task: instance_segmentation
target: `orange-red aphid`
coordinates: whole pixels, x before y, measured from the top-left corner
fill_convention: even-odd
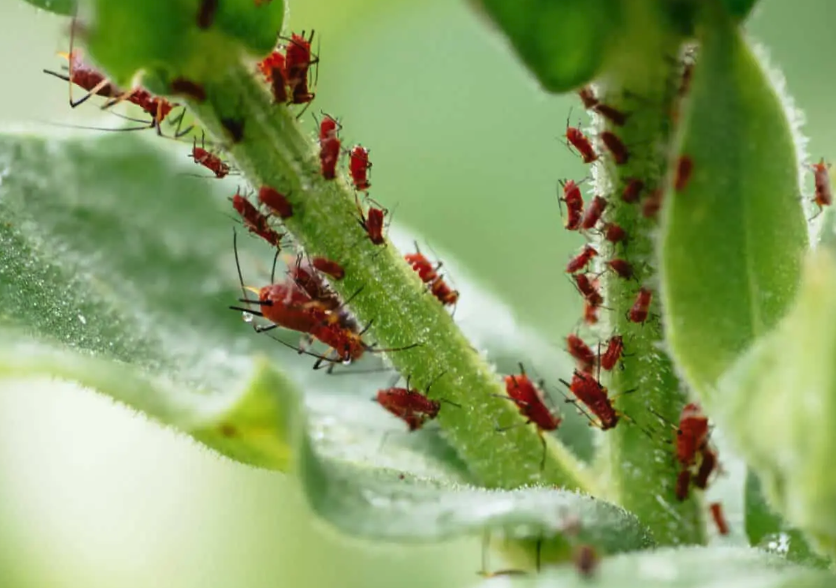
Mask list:
[[[679,424],[676,433],[676,452],[678,461],[684,466],[688,467],[694,464],[698,454],[707,444],[709,429],[708,419],[696,403],[688,403],[681,411]]]
[[[621,198],[624,203],[634,203],[638,202],[645,185],[643,181],[634,177],[628,182],[623,191]]]
[[[566,272],[571,274],[584,270],[594,257],[598,255],[598,251],[589,244],[585,245],[580,253],[570,260],[566,267]]]
[[[592,350],[581,338],[574,334],[569,334],[566,339],[568,353],[576,360],[578,368],[583,372],[591,372],[595,364],[596,359],[595,354]]]
[[[579,230],[583,219],[583,208],[584,204],[582,195],[579,186],[572,180],[567,180],[563,185],[563,197],[559,198],[559,201],[565,202],[567,206],[567,219],[565,225],[566,230]]]
[[[303,333],[310,333],[327,319],[326,309],[314,301],[292,283],[279,283],[262,287],[258,293],[261,316],[278,326]]]
[[[361,226],[365,230],[373,244],[377,245],[381,245],[385,243],[385,237],[383,236],[384,222],[384,218],[388,211],[382,208],[369,207],[367,214],[364,214],[362,207],[356,199],[356,204],[361,217],[357,220]]]
[[[674,182],[674,189],[677,191],[681,191],[685,189],[693,171],[693,161],[691,157],[686,155],[683,155],[678,158]]]
[[[583,216],[580,229],[587,230],[594,228],[597,223],[600,219],[607,206],[607,200],[600,196],[595,196],[591,202]]]
[[[607,390],[593,375],[575,370],[571,384],[561,380],[579,401],[585,405],[598,419],[598,426],[604,431],[615,427],[619,421],[619,415],[612,405]]]
[[[724,536],[729,534],[729,528],[723,512],[721,503],[717,502],[710,504],[710,509],[711,515],[719,534]]]
[[[691,480],[691,473],[689,469],[685,468],[678,473],[674,491],[676,498],[680,501],[686,500],[688,496]]]
[[[232,199],[232,203],[234,208],[242,218],[244,224],[250,232],[257,235],[275,247],[280,247],[282,236],[272,229],[269,225],[268,217],[260,212],[249,200],[239,194],[235,194]]]
[[[622,165],[627,163],[629,159],[629,152],[626,147],[617,135],[610,131],[603,131],[599,134],[601,139],[607,149],[612,155],[616,164],[618,165]]]
[[[199,29],[208,29],[212,24],[216,15],[219,3],[219,0],[200,0],[200,4],[196,21]]]
[[[603,225],[604,237],[605,240],[614,244],[621,242],[626,242],[627,238],[627,233],[622,227],[615,223],[608,222]]]
[[[368,173],[372,166],[369,160],[369,150],[357,144],[350,152],[349,157],[349,171],[356,190],[361,191],[367,191],[371,185],[368,179]]]
[[[694,477],[693,482],[695,487],[703,490],[707,488],[711,474],[716,470],[718,465],[717,458],[717,454],[710,447],[706,446],[702,448],[701,455],[702,459],[696,475]]]
[[[379,390],[376,397],[376,401],[389,412],[406,423],[410,432],[420,429],[428,421],[436,418],[440,409],[440,401],[430,399],[416,390],[409,388],[408,382],[406,387],[395,387]]]
[[[814,201],[819,206],[820,210],[833,203],[833,196],[829,173],[830,164],[826,163],[823,157],[820,162],[811,166],[814,172],[815,192]]]
[[[616,259],[607,260],[606,265],[616,273],[621,279],[633,279],[634,275],[634,270],[632,264],[623,259],[616,258]]]
[[[596,281],[592,280],[585,274],[573,274],[573,278],[578,289],[586,301],[593,306],[598,307],[603,303],[603,298],[598,289]]]
[[[613,369],[621,358],[623,353],[624,345],[622,336],[616,335],[611,337],[604,353],[599,356],[599,364],[602,369],[609,371]]]
[[[567,126],[566,131],[566,136],[567,140],[581,155],[584,163],[591,163],[597,160],[598,156],[595,152],[593,147],[590,141],[579,128],[575,127]]]
[[[282,219],[290,218],[293,214],[293,209],[291,203],[287,200],[286,196],[269,186],[263,186],[259,189],[258,196],[260,203],[267,207],[272,213]]]
[[[439,263],[434,266],[419,250],[414,253],[409,253],[404,256],[405,260],[409,263],[413,270],[418,273],[419,277],[425,284],[429,284],[435,281],[440,276],[437,272],[441,264]]]
[[[230,166],[224,162],[216,155],[210,152],[203,147],[198,147],[195,138],[193,148],[191,155],[195,163],[199,164],[208,169],[219,179],[226,177],[230,171]]]
[[[653,294],[651,290],[641,287],[638,293],[635,301],[628,314],[628,317],[631,322],[638,323],[644,323],[647,319],[648,316]]]
[[[598,311],[599,305],[590,304],[589,300],[584,299],[584,303],[583,320],[588,325],[593,325],[598,323]]]
[[[453,306],[458,303],[459,293],[457,290],[453,290],[443,279],[436,279],[431,285],[431,292],[444,306]]]
[[[344,269],[341,265],[334,261],[323,257],[314,257],[311,261],[312,265],[319,271],[331,277],[336,280],[341,280],[345,274]]]
[[[644,201],[642,205],[642,215],[646,218],[655,218],[658,214],[663,203],[664,196],[664,192],[661,188],[657,188],[650,193]]]

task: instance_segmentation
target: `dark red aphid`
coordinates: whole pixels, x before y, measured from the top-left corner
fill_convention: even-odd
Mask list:
[[[654,190],[647,196],[642,205],[642,215],[646,218],[655,218],[658,214],[663,203],[664,196],[664,192],[660,187]]]
[[[583,210],[584,204],[582,195],[579,187],[573,180],[569,180],[562,184],[563,190],[563,196],[558,200],[566,203],[567,207],[567,219],[565,225],[566,230],[576,230],[580,229],[583,218]]]
[[[284,53],[280,50],[276,49],[258,63],[258,68],[266,82],[272,82],[274,78],[273,75],[277,70],[281,75],[281,79],[284,86],[284,81],[286,77],[285,71],[286,67],[286,61]]]
[[[368,211],[365,215],[359,200],[355,199],[358,210],[360,214],[358,221],[368,235],[372,243],[376,245],[380,245],[385,244],[385,237],[383,236],[384,222],[385,215],[389,212],[385,208],[369,207]]]
[[[573,559],[574,564],[580,575],[587,578],[591,577],[595,572],[599,563],[599,557],[595,549],[592,545],[584,544],[579,546],[574,550]]]
[[[295,104],[303,104],[311,102],[316,95],[308,89],[308,75],[310,66],[318,62],[318,58],[312,57],[311,44],[315,31],[311,31],[310,37],[306,39],[303,35],[293,34],[286,47],[286,82],[291,91],[291,102]]]
[[[319,136],[320,150],[321,170],[322,174],[325,179],[334,179],[336,176],[336,169],[341,151],[341,141],[338,136],[338,132],[340,128],[338,121],[328,115],[325,115],[320,123]]]
[[[196,82],[182,77],[179,77],[172,80],[170,86],[172,93],[181,94],[189,97],[198,102],[204,102],[206,99],[206,93],[204,87]]]
[[[607,261],[606,265],[616,273],[621,279],[633,279],[634,275],[634,270],[632,265],[627,260],[615,258]]]
[[[593,229],[603,214],[603,213],[607,206],[607,200],[600,196],[595,196],[591,202],[583,216],[580,229],[585,230]]]
[[[680,471],[677,477],[674,491],[676,497],[679,501],[683,501],[688,498],[691,481],[691,473],[689,469],[685,468]]]
[[[436,418],[440,410],[440,401],[430,399],[416,390],[409,388],[409,381],[406,387],[395,387],[379,390],[376,397],[376,401],[389,412],[406,423],[410,432],[420,429],[428,421]]]
[[[567,386],[574,396],[598,419],[597,426],[603,430],[614,428],[619,422],[620,415],[614,408],[608,394],[607,388],[602,385],[593,375],[575,370],[571,384],[561,380],[563,384]]]
[[[599,292],[596,280],[591,280],[586,274],[576,274],[572,276],[578,289],[586,301],[593,306],[598,307],[603,303],[603,298]]]
[[[622,165],[627,163],[629,159],[629,152],[626,147],[617,135],[610,131],[603,131],[599,134],[601,139],[607,149],[612,155],[616,164],[618,165]]]
[[[587,244],[583,248],[580,253],[570,260],[566,267],[566,272],[571,274],[584,270],[594,257],[598,255],[598,251],[592,246]]]
[[[372,166],[369,160],[369,150],[357,144],[350,152],[349,157],[349,171],[356,190],[361,191],[368,191],[371,185],[368,179],[368,173]]]
[[[814,201],[821,211],[826,206],[832,205],[833,201],[833,196],[829,173],[830,164],[822,158],[820,162],[811,166],[814,172],[815,192]]]
[[[568,353],[576,360],[579,371],[590,373],[594,367],[596,358],[594,353],[590,347],[579,337],[573,334],[569,334],[566,339],[567,349]]]
[[[599,102],[591,109],[595,112],[612,123],[617,126],[624,126],[626,123],[628,115],[612,106]]]
[[[602,369],[609,371],[615,367],[621,358],[623,353],[624,345],[622,336],[617,335],[610,338],[608,342],[607,347],[604,353],[600,355],[598,363]]]
[[[592,305],[589,301],[585,299],[584,302],[583,319],[586,325],[593,325],[598,323],[598,311],[599,305]]]
[[[308,297],[321,305],[327,310],[339,310],[342,304],[340,299],[315,269],[312,264],[303,262],[303,257],[300,255],[297,259],[295,264],[288,267],[288,274],[294,284],[303,291],[305,292]],[[341,321],[343,326],[349,326],[349,323],[353,324],[353,320],[349,321],[346,313]]]
[[[729,534],[729,528],[723,512],[721,503],[715,502],[710,504],[710,509],[711,515],[719,534],[724,536]]]
[[[288,329],[304,333],[310,333],[327,319],[327,310],[309,297],[292,283],[279,283],[266,286],[256,291],[260,308],[260,315],[275,325]]]
[[[694,477],[693,482],[695,487],[703,490],[707,488],[711,474],[716,470],[718,465],[717,454],[710,447],[706,446],[702,448],[701,455],[702,459],[696,475]]]
[[[589,86],[585,86],[578,91],[578,94],[583,104],[585,109],[589,110],[596,106],[599,102],[597,97],[595,94],[593,89]]]
[[[259,202],[266,207],[273,214],[282,219],[286,219],[292,217],[293,213],[293,209],[291,203],[287,200],[286,196],[269,186],[263,186],[259,189],[258,196]]]
[[[200,0],[200,3],[196,21],[198,28],[206,30],[213,24],[220,0]]]
[[[335,261],[322,257],[314,257],[311,261],[312,265],[319,271],[331,277],[336,280],[340,280],[343,279],[345,273],[343,267]]]
[[[626,203],[635,203],[640,200],[642,189],[643,191],[645,185],[643,181],[636,178],[634,178],[629,180],[622,193],[621,200]]]
[[[431,292],[444,306],[452,306],[456,305],[459,297],[459,293],[457,290],[453,290],[443,279],[439,278],[434,281],[431,285]]]
[[[647,319],[653,294],[651,290],[641,287],[638,293],[635,301],[628,314],[628,317],[631,322],[638,323],[644,323]]]
[[[230,166],[224,162],[216,155],[207,150],[202,146],[198,148],[195,137],[193,148],[191,155],[195,163],[201,165],[211,171],[219,179],[226,177],[230,172]]]
[[[595,152],[593,147],[590,141],[579,128],[567,126],[566,131],[566,139],[581,155],[584,163],[591,163],[597,160],[598,156]]]
[[[674,182],[674,189],[677,191],[681,191],[685,189],[691,176],[693,169],[693,160],[688,155],[683,155],[678,158]]]
[[[283,236],[270,227],[268,217],[260,212],[248,199],[239,194],[235,194],[232,199],[233,206],[236,211],[241,217],[244,224],[250,232],[257,235],[262,238],[273,246],[279,248],[281,247],[281,240]]]
[[[113,84],[101,73],[84,62],[77,51],[72,50],[67,54],[62,54],[68,61],[69,71],[68,75],[44,69],[43,72],[69,82],[70,94],[69,102],[71,107],[74,108],[85,102],[92,96],[96,95],[108,98],[119,98],[124,92]],[[79,86],[87,92],[83,97],[75,102],[72,97],[72,85]]]
[[[552,431],[557,429],[562,421],[561,417],[553,412],[546,406],[543,392],[534,384],[526,374],[521,364],[521,374],[506,376],[504,380],[507,395],[516,405],[523,416],[527,419],[527,423],[535,423],[543,445],[543,457],[541,463],[541,468],[545,465],[546,440],[542,437],[542,431]]]
[[[419,251],[416,242],[416,252],[405,254],[404,258],[410,265],[414,271],[418,273],[420,280],[426,284],[430,284],[440,277],[437,271],[441,266],[441,261],[434,265]]]
[[[608,222],[603,225],[603,234],[605,240],[614,244],[627,241],[627,233],[622,227],[615,223],[611,222]]]
[[[676,433],[676,452],[679,463],[686,467],[690,467],[696,462],[697,456],[705,447],[708,440],[709,426],[708,419],[702,412],[699,406],[695,403],[688,403],[681,411],[679,424]]]

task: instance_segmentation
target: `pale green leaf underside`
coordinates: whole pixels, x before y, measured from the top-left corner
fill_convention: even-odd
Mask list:
[[[27,2],[39,8],[61,15],[71,15],[75,12],[77,3],[76,0],[24,0]]]
[[[833,576],[824,572],[813,572],[786,563],[779,558],[753,549],[687,547],[683,548],[668,548],[649,552],[619,555],[603,559],[593,578],[582,577],[571,567],[547,570],[537,576],[508,580],[509,585],[535,588],[669,588],[673,587],[680,588],[825,588],[833,585]],[[488,580],[483,586],[496,586],[496,580]]]

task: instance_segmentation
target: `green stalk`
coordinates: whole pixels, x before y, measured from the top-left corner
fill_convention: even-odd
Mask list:
[[[602,118],[600,128],[615,132],[630,152],[627,164],[617,165],[607,156],[603,172],[598,175],[598,193],[606,195],[609,203],[605,218],[623,227],[630,238],[626,246],[599,242],[600,250],[606,259],[619,258],[629,261],[635,272],[635,280],[626,280],[607,270],[602,279],[605,305],[612,309],[612,322],[599,333],[605,341],[613,332],[624,336],[625,354],[621,369],[614,370],[609,383],[611,395],[618,395],[614,406],[626,416],[615,429],[606,432],[607,452],[608,497],[637,515],[651,530],[660,545],[705,542],[700,504],[692,491],[690,500],[679,502],[673,494],[679,468],[674,455],[674,430],[655,416],[651,410],[661,415],[669,423],[676,423],[687,396],[679,384],[670,359],[662,349],[663,331],[660,318],[655,236],[657,221],[643,217],[641,204],[624,203],[620,196],[631,177],[645,181],[642,204],[655,189],[665,185],[674,130],[673,118],[679,82],[677,61],[682,38],[668,31],[655,2],[634,2],[625,16],[630,20],[623,30],[632,32],[619,49],[621,58],[613,67],[599,89],[599,99],[630,115],[626,124],[620,128]],[[654,299],[647,321],[643,324],[632,323],[627,316],[641,285],[652,290]]]

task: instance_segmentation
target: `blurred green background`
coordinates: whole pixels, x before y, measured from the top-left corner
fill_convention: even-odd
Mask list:
[[[223,461],[199,446],[72,385],[48,382],[1,382],[0,392],[0,587],[157,587],[380,586],[467,585],[480,567],[478,540],[464,540],[440,546],[391,546],[367,544],[340,537],[310,518],[303,501],[288,479]],[[347,141],[360,141],[372,149],[374,196],[390,208],[397,205],[396,221],[412,227],[436,248],[450,252],[488,287],[516,308],[522,322],[539,327],[555,343],[575,322],[581,307],[560,270],[576,241],[563,232],[554,194],[557,178],[584,176],[583,166],[558,142],[571,106],[579,113],[577,100],[543,95],[498,38],[460,0],[295,0],[289,23],[294,30],[315,28],[321,37],[321,67],[315,107],[342,117]],[[763,0],[748,28],[768,48],[772,63],[783,70],[798,107],[806,113],[811,156],[836,160],[836,116],[831,59],[836,51],[834,0]],[[83,114],[68,111],[65,85],[41,73],[41,68],[61,66],[54,52],[66,49],[65,22],[14,0],[4,0],[0,13],[0,78],[4,83],[0,120],[8,127],[32,126],[44,121],[84,124]]]

